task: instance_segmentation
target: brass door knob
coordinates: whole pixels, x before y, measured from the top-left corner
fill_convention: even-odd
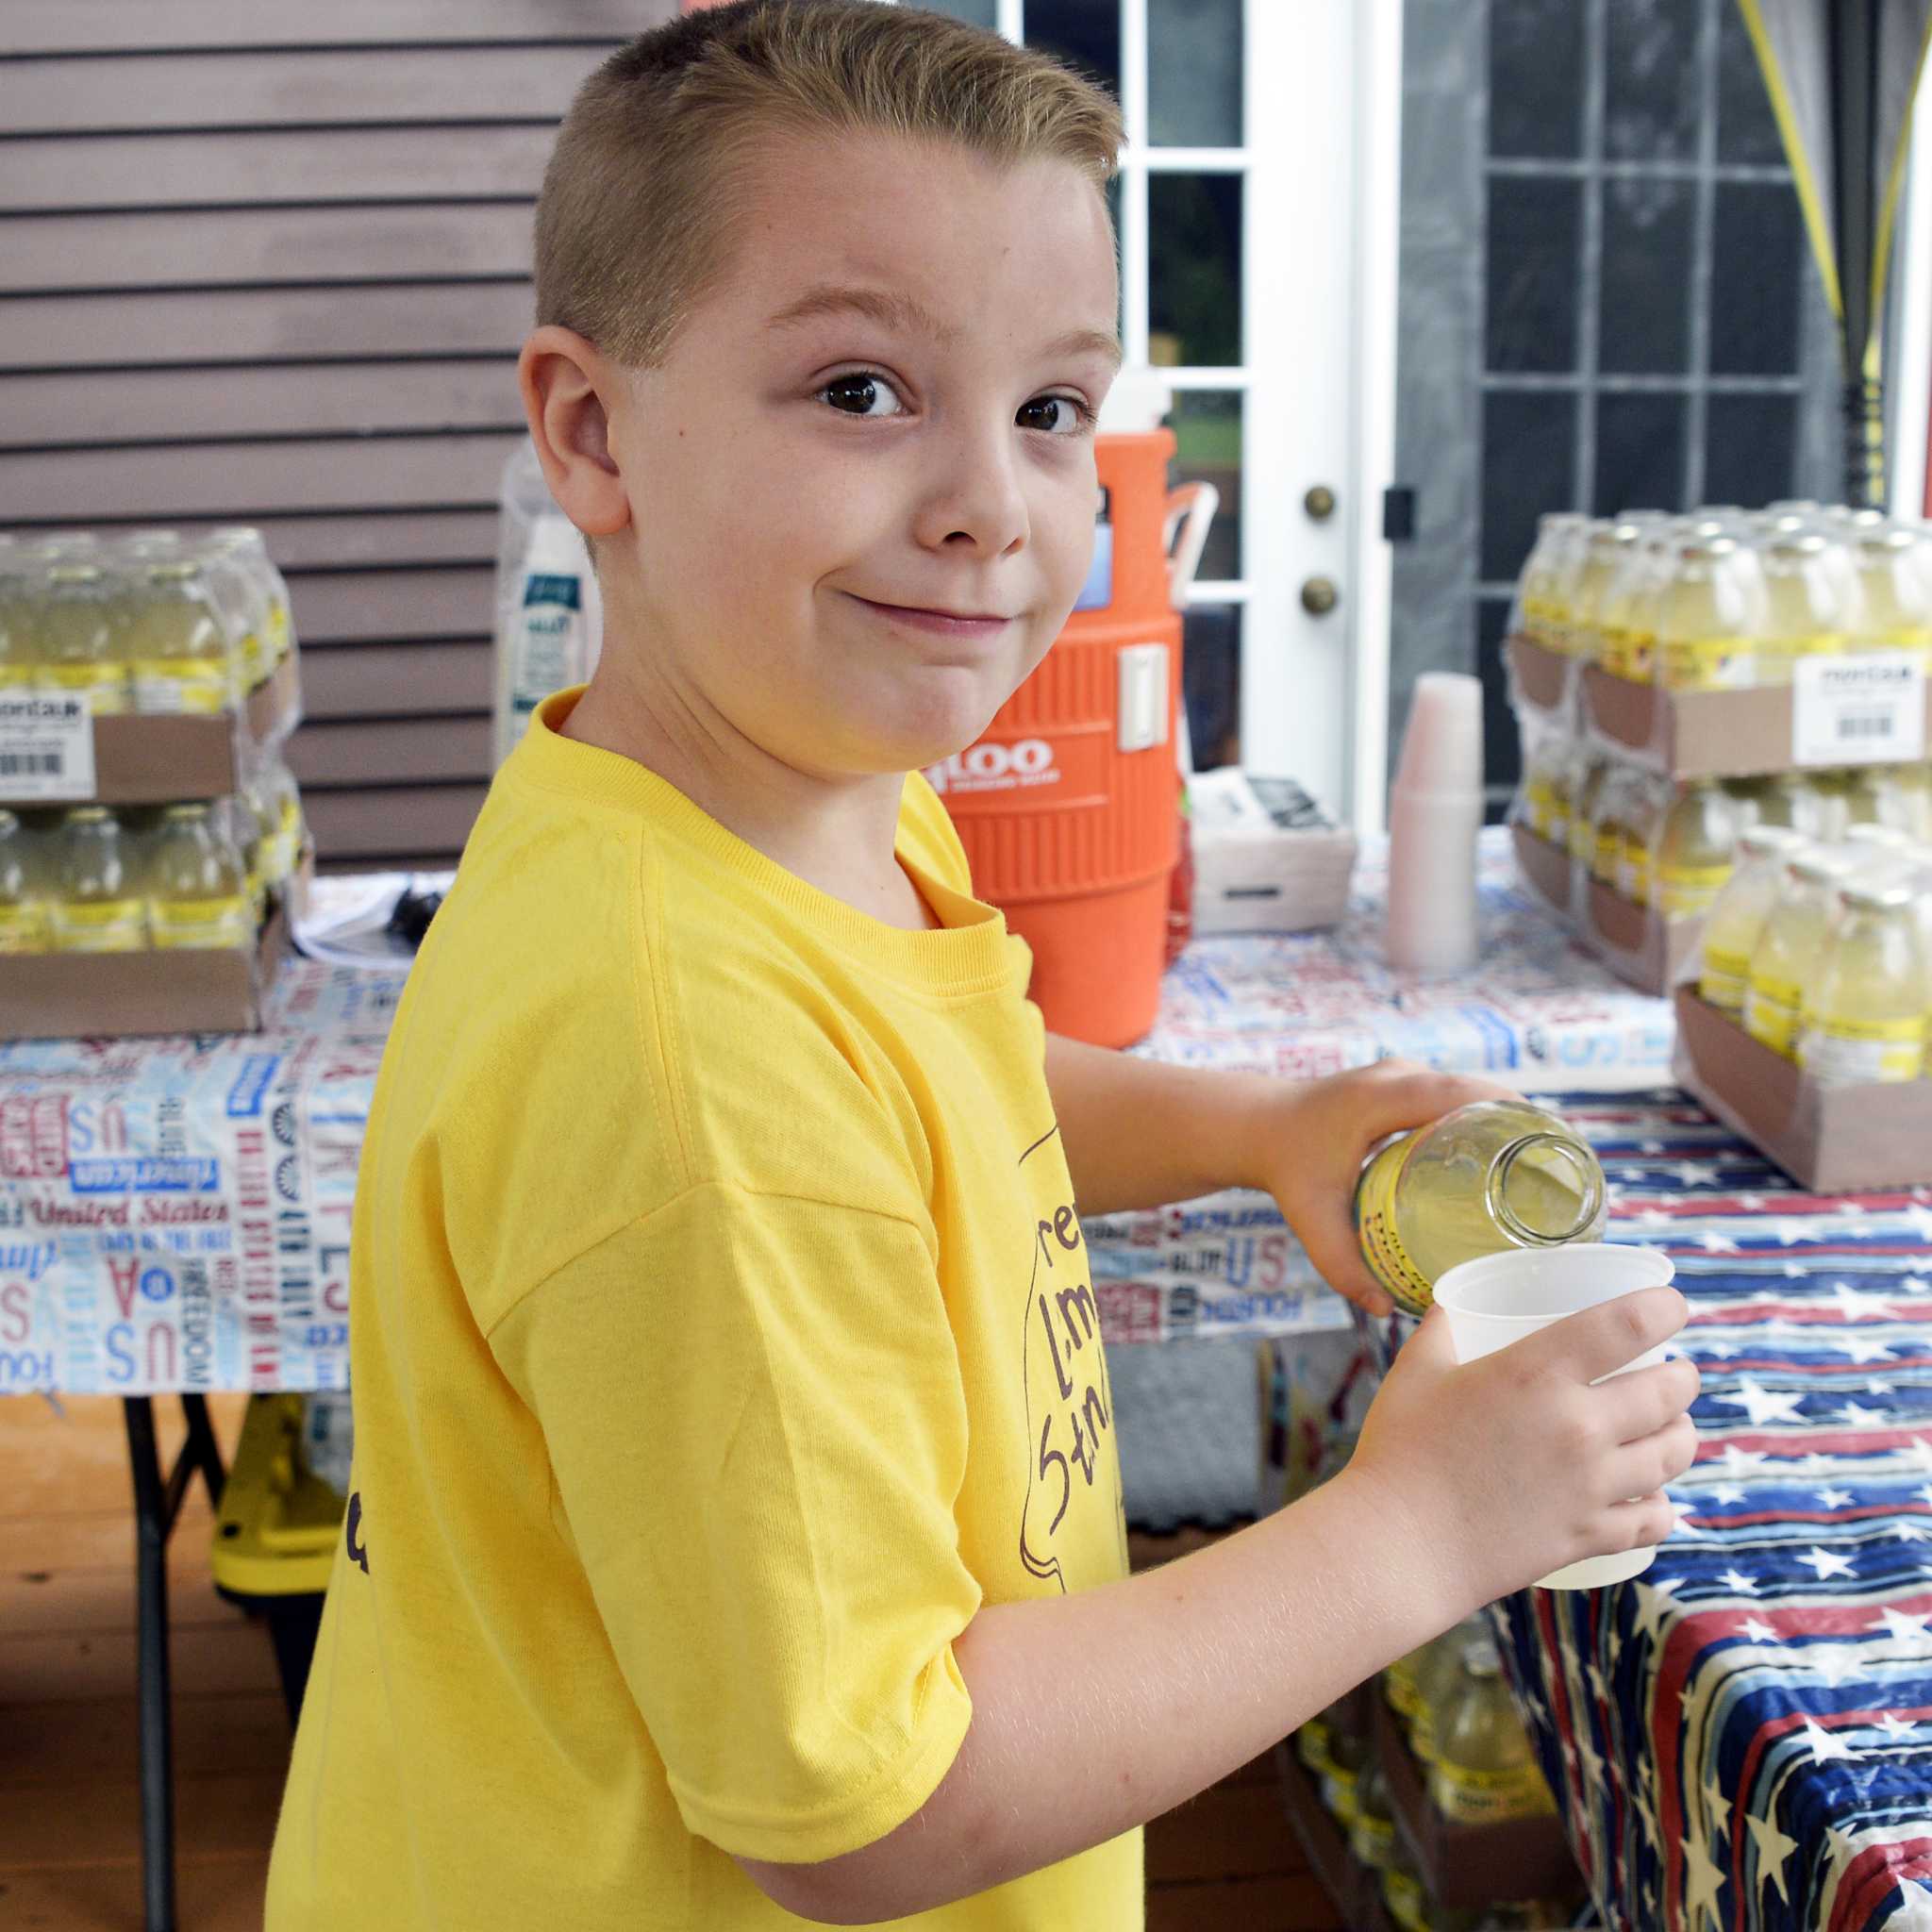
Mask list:
[[[1300,600],[1305,609],[1311,615],[1320,616],[1327,614],[1335,608],[1340,599],[1339,588],[1331,578],[1318,575],[1307,579],[1301,588]]]
[[[1304,504],[1306,512],[1311,520],[1318,522],[1324,521],[1332,515],[1336,508],[1336,499],[1332,491],[1326,486],[1317,485],[1312,487],[1305,493]]]

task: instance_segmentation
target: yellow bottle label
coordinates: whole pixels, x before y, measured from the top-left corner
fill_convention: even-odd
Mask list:
[[[144,902],[137,898],[87,902],[53,901],[48,911],[56,950],[78,952],[128,952],[145,950],[148,939]]]
[[[1747,955],[1709,946],[1706,944],[1699,984],[1700,994],[1708,1003],[1734,1017],[1741,1018],[1749,986],[1749,960]]]
[[[11,901],[0,904],[0,955],[37,953],[52,950],[51,934],[44,906],[38,901]]]
[[[1782,637],[1767,637],[1759,641],[1757,647],[1762,655],[1785,659],[1841,654],[1847,645],[1843,634],[1820,634]]]
[[[1384,1871],[1382,1878],[1383,1898],[1390,1915],[1402,1932],[1428,1932],[1428,1902],[1421,1879],[1414,1874],[1391,1869]]]
[[[1357,1800],[1358,1774],[1332,1765],[1322,1776],[1322,1794],[1324,1805],[1347,1831],[1352,1830],[1359,1814]]]
[[[1372,1272],[1401,1307],[1413,1314],[1424,1314],[1432,1301],[1432,1284],[1422,1274],[1408,1254],[1396,1224],[1396,1189],[1413,1137],[1406,1135],[1382,1149],[1366,1166],[1357,1184],[1356,1211],[1361,1252]]]
[[[251,691],[268,676],[270,669],[269,647],[258,632],[250,630],[243,636],[240,655],[241,666],[245,689]]]
[[[154,945],[158,949],[227,949],[246,946],[252,937],[249,904],[244,896],[232,896],[199,899],[152,899],[149,906]]]
[[[1327,1725],[1318,1719],[1311,1719],[1298,1729],[1295,1735],[1297,1755],[1304,1765],[1321,1776],[1331,1768],[1330,1740]]]
[[[1413,1671],[1406,1657],[1391,1665],[1384,1671],[1384,1693],[1389,1706],[1407,1720],[1411,1720],[1423,1705]]]
[[[229,708],[231,696],[226,662],[205,658],[137,660],[133,666],[135,709],[145,715],[214,715]]]
[[[1744,1008],[1746,1031],[1754,1038],[1788,1058],[1795,1057],[1797,1033],[1801,1011],[1802,987],[1798,981],[1773,977],[1755,972],[1749,981]]]
[[[1733,867],[1729,862],[1709,866],[1659,865],[1657,875],[1657,902],[1668,916],[1692,915],[1707,909],[1731,875]]]
[[[93,716],[124,715],[132,709],[131,693],[122,666],[112,663],[88,662],[42,666],[38,679],[46,690],[65,694],[80,694]]]
[[[1350,1847],[1358,1862],[1372,1870],[1383,1870],[1391,1862],[1394,1851],[1394,1827],[1391,1819],[1363,1813],[1358,1810],[1349,1836]]]
[[[1916,1081],[1925,1058],[1926,1021],[1923,1014],[1914,1018],[1874,1021],[1834,1016],[1828,1020],[1813,1017],[1803,1033],[1799,1056],[1800,1065],[1812,1076],[1836,1085]]]
[[[1606,824],[1598,829],[1595,835],[1591,865],[1592,874],[1604,883],[1613,885],[1617,882],[1622,854],[1622,837],[1615,825]]]
[[[1647,906],[1650,901],[1651,873],[1651,857],[1647,847],[1629,841],[1623,841],[1617,854],[1616,872],[1616,888],[1623,896],[1641,906]]]
[[[1735,689],[1752,681],[1754,645],[1749,639],[1734,637],[1700,639],[1673,639],[1660,641],[1658,652],[1662,683],[1675,689]]]
[[[1556,1807],[1548,1787],[1535,1762],[1527,1762],[1501,1771],[1482,1771],[1464,1766],[1451,1766],[1439,1759],[1431,1766],[1427,1780],[1430,1798],[1438,1811],[1450,1823],[1474,1824],[1498,1823],[1553,1813]]]

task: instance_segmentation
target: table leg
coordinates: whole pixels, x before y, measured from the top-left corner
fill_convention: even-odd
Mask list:
[[[139,1743],[142,1821],[144,1921],[147,1932],[175,1932],[171,1698],[167,1613],[166,1546],[189,1484],[199,1470],[218,1508],[225,1477],[203,1395],[185,1393],[180,1397],[189,1430],[182,1450],[164,1482],[160,1472],[151,1397],[124,1398],[137,1519]]]

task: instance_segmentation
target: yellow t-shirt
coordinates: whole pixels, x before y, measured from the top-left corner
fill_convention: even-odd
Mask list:
[[[951,1765],[972,1713],[950,1647],[982,1603],[1059,1595],[1126,1572],[1109,1389],[1084,1248],[1043,1071],[1043,1023],[1024,995],[1031,957],[972,892],[963,848],[924,778],[906,780],[896,848],[943,928],[902,931],[846,906],[761,856],[642,765],[558,735],[575,692],[548,700],[497,779],[410,977],[378,1077],[360,1173],[351,1249],[352,1486],[269,1873],[267,1932],[537,1932],[796,1926],[728,1857],[813,1862],[874,1841],[917,1811]],[[953,1931],[1121,1932],[1143,1922],[1140,1832],[907,1924]]]

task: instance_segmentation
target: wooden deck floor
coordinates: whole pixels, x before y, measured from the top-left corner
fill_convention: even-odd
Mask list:
[[[64,1399],[64,1417],[40,1398],[0,1400],[0,1925],[8,1932],[139,1932],[142,1924],[136,1703],[133,1514],[122,1405],[113,1398]],[[197,1482],[169,1547],[177,1830],[177,1892],[181,1932],[257,1932],[291,1736],[268,1633],[215,1595],[208,1562],[212,1514]],[[1341,1922],[1307,1867],[1286,1822],[1265,1757],[1149,1828],[1149,1931],[1341,1932]],[[245,1396],[211,1397],[208,1407],[226,1459],[232,1457]],[[155,1403],[164,1469],[183,1434],[178,1404]],[[1180,1552],[1200,1539],[1134,1539],[1137,1568]]]

